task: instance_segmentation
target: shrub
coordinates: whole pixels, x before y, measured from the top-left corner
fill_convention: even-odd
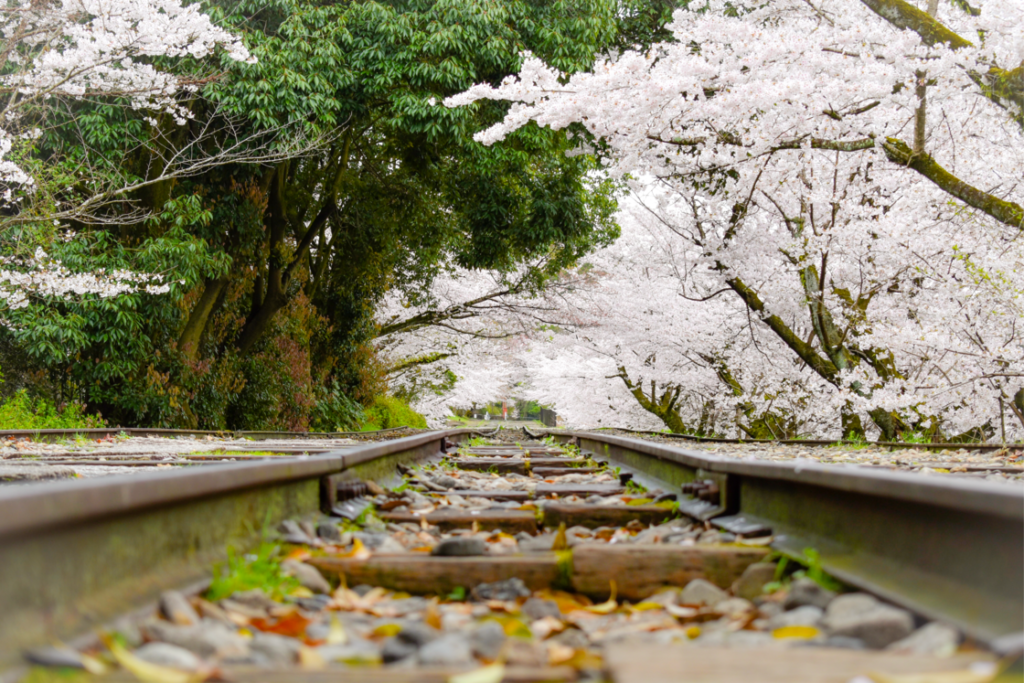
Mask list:
[[[71,403],[59,409],[44,398],[33,400],[25,390],[20,390],[0,405],[0,429],[80,429],[106,427],[105,423],[99,416],[87,415],[83,405],[76,403]]]
[[[374,399],[373,405],[366,409],[367,422],[362,426],[362,430],[371,430],[386,429],[405,426],[417,428],[426,428],[427,424],[425,418],[411,409],[406,403],[393,396],[379,396]]]
[[[330,432],[339,431],[356,431],[367,420],[367,416],[362,406],[346,394],[337,382],[332,380],[327,387],[322,388],[320,397],[311,413],[310,420],[311,426],[314,431]]]

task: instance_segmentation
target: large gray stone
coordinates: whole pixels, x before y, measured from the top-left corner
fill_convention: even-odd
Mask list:
[[[288,665],[294,664],[297,660],[302,643],[296,639],[276,634],[256,631],[250,644],[251,651],[265,656],[269,661],[275,664]]]
[[[329,522],[320,522],[316,528],[316,533],[318,537],[328,542],[337,544],[341,542],[342,538],[342,535],[340,530],[336,524]]]
[[[314,567],[306,563],[295,560],[283,560],[280,565],[282,572],[287,575],[295,577],[301,585],[316,593],[327,594],[331,592],[331,586],[319,571]]]
[[[497,659],[506,640],[506,635],[501,625],[497,621],[489,620],[484,622],[471,633],[471,643],[473,651],[479,657],[492,661]]]
[[[701,604],[709,606],[713,606],[729,598],[728,593],[705,579],[695,579],[686,584],[686,585],[680,593],[678,598],[678,602],[684,604]]]
[[[780,613],[772,617],[768,620],[767,627],[770,630],[792,626],[805,626],[818,627],[824,615],[824,611],[820,608],[810,605],[806,605],[789,611]]]
[[[774,563],[760,562],[749,565],[738,579],[732,584],[732,592],[737,596],[749,600],[753,600],[763,595],[765,586],[774,580],[776,567]]]
[[[831,636],[843,636],[861,639],[869,648],[876,649],[883,648],[910,635],[914,625],[912,615],[907,611],[884,604],[868,594],[855,593],[837,597],[829,603],[822,624]]]
[[[909,636],[889,645],[887,649],[896,652],[911,654],[918,654],[945,657],[950,656],[955,653],[959,645],[961,637],[957,629],[938,622],[931,622],[918,629]]]
[[[558,606],[554,601],[531,597],[521,606],[521,612],[526,616],[533,620],[537,620],[547,617],[562,618],[562,614]]]
[[[200,616],[185,597],[179,591],[166,591],[160,596],[159,603],[159,608],[164,617],[173,623],[180,625],[191,625],[200,623]]]
[[[811,605],[825,609],[836,596],[834,592],[824,588],[809,578],[798,578],[792,582],[783,604],[786,609],[793,609],[806,605]]]
[[[397,636],[400,639],[416,646],[421,647],[438,638],[440,634],[437,630],[424,623],[418,623],[414,622],[403,627]]]
[[[384,641],[381,652],[382,662],[389,664],[403,660],[416,654],[418,647],[414,644],[410,642],[402,640],[396,637],[392,637]]]
[[[440,541],[432,550],[432,555],[443,556],[475,556],[484,555],[487,550],[487,545],[485,541],[476,537],[452,537]]]
[[[500,600],[507,601],[514,600],[521,597],[530,597],[532,593],[522,580],[517,577],[515,577],[502,581],[478,585],[472,591],[472,596],[479,600]]]
[[[167,643],[159,642],[149,642],[134,651],[134,655],[143,660],[156,665],[168,667],[186,671],[195,671],[201,667],[202,661],[192,652],[184,648]]]
[[[248,641],[229,627],[221,623],[212,621],[204,621],[197,625],[181,626],[162,621],[153,621],[144,625],[143,630],[149,639],[172,644],[188,650],[202,657],[243,657],[249,654]]]
[[[425,645],[419,650],[418,659],[421,664],[427,666],[456,666],[471,663],[473,659],[470,641],[466,635],[458,633],[451,633],[443,636]]]

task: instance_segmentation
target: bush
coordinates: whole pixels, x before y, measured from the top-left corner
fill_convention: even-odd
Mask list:
[[[85,414],[85,407],[77,403],[70,403],[60,410],[44,398],[33,401],[25,390],[20,390],[0,405],[0,429],[29,429],[33,430],[50,429],[81,429],[106,427],[101,417]]]
[[[323,388],[320,397],[311,414],[311,428],[315,431],[327,432],[360,430],[361,425],[366,421],[367,416],[362,406],[347,395],[336,381],[331,381],[329,385]]]
[[[392,428],[406,426],[417,428],[428,428],[425,418],[411,409],[408,405],[399,399],[392,396],[379,396],[374,399],[374,404],[365,410],[368,419],[361,429],[365,431]]]

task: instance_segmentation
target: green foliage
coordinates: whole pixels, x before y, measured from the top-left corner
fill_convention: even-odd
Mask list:
[[[77,403],[68,404],[59,409],[44,398],[32,399],[26,390],[20,390],[0,404],[0,429],[81,429],[106,427],[105,422],[98,416],[85,414],[85,407]]]
[[[280,547],[275,544],[263,542],[254,554],[239,555],[229,548],[227,563],[215,568],[213,580],[205,595],[206,599],[213,601],[224,599],[239,591],[244,591],[258,588],[264,591],[273,599],[280,600],[300,586],[298,579],[282,574],[279,564]]]
[[[362,430],[373,430],[386,429],[405,426],[426,429],[427,425],[425,418],[411,409],[408,405],[397,398],[389,396],[380,396],[375,399],[373,405],[365,410],[367,421],[363,424]]]
[[[794,558],[784,555],[779,555],[774,580],[765,586],[765,592],[769,593],[778,590],[786,585],[794,578],[808,578],[824,588],[836,592],[844,591],[844,585],[825,572],[821,565],[821,560],[819,552],[812,548],[805,548],[801,558]],[[800,568],[790,573],[791,564],[795,564]]]
[[[451,601],[465,601],[467,594],[465,587],[461,586],[457,586],[446,596],[446,600]]]
[[[360,427],[367,419],[366,413],[361,405],[349,397],[341,388],[336,380],[332,380],[327,386],[322,388],[320,396],[312,412],[310,423],[313,430],[326,432],[341,431],[358,431]]]

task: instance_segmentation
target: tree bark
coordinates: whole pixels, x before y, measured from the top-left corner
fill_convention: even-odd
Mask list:
[[[216,303],[229,282],[227,277],[206,280],[203,293],[191,313],[184,329],[179,337],[177,348],[189,359],[194,360],[198,353],[203,334]]]

